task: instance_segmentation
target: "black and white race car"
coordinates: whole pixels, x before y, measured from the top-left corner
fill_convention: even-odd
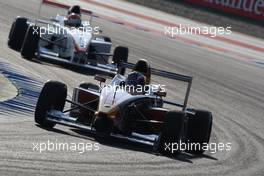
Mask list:
[[[128,48],[120,46],[115,48],[113,54],[111,54],[112,43],[110,38],[108,37],[97,35],[102,32],[98,27],[94,27],[91,25],[92,17],[92,13],[81,9],[79,5],[70,7],[66,16],[58,15],[54,18],[49,20],[31,20],[24,17],[17,17],[11,27],[8,39],[8,46],[12,49],[19,51],[24,58],[29,59],[35,58],[41,60],[73,67],[78,69],[93,70],[106,73],[111,75],[122,74],[126,71],[123,63],[127,63],[128,53]],[[90,14],[90,21],[81,21],[81,12],[83,11]],[[112,57],[111,61],[108,60]]]

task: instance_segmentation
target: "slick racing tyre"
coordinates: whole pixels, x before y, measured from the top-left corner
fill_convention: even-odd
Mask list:
[[[171,112],[168,112],[165,119],[163,128],[157,139],[154,144],[153,150],[156,152],[166,155],[174,155],[179,153],[180,152],[179,147],[177,149],[176,146],[179,146],[180,141],[183,139],[184,135],[184,126],[186,117],[185,114],[186,113],[174,111],[169,111]],[[171,146],[175,146],[175,148],[173,147]]]
[[[21,48],[21,56],[25,58],[30,60],[35,56],[35,52],[37,51],[39,39],[40,38],[39,33],[39,28],[36,26],[29,26],[27,30],[26,35],[24,39],[24,41]]]
[[[194,154],[203,154],[204,152],[204,146],[207,145],[208,145],[210,138],[212,126],[212,120],[213,122],[212,113],[210,112],[201,110],[197,110],[195,114],[195,115],[189,117],[188,124],[188,130],[187,134],[186,141],[189,145],[190,146],[196,146],[191,148],[186,152],[188,152]]]
[[[123,63],[127,63],[128,59],[129,49],[127,47],[119,46],[115,48],[113,56],[113,63],[117,65],[118,69],[118,73],[122,75],[124,75],[126,70],[126,68]]]
[[[27,19],[23,17],[17,17],[13,23],[9,33],[8,42],[8,46],[12,49],[17,50],[15,51],[20,51],[21,48],[28,28]]]
[[[55,81],[48,81],[44,86],[42,90],[38,99],[35,111],[35,122],[41,126],[41,127],[48,128],[53,128],[56,124],[47,120],[46,119],[46,115],[49,110],[55,110],[62,111],[64,108],[66,100],[67,92],[67,87],[65,84]]]

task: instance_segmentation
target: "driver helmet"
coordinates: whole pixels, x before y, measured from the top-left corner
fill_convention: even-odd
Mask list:
[[[67,18],[67,25],[73,27],[77,27],[81,26],[81,18],[80,14],[74,13],[70,13]]]
[[[144,94],[144,87],[146,82],[146,78],[142,73],[135,71],[132,72],[128,75],[126,80],[126,84],[129,88],[129,91],[133,94],[137,94],[141,93]]]

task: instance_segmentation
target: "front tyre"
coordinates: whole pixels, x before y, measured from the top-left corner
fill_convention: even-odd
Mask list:
[[[103,114],[99,113],[97,117],[95,119],[93,125],[95,128],[97,133],[102,134],[109,135],[112,131],[113,127],[113,123],[111,119],[109,118],[108,118],[106,114]]]
[[[35,122],[41,126],[41,127],[48,128],[53,128],[56,124],[47,120],[46,117],[47,112],[51,110],[55,110],[62,111],[64,108],[66,100],[67,92],[67,87],[65,84],[55,81],[48,81],[44,86],[42,90],[38,99],[35,111]]]

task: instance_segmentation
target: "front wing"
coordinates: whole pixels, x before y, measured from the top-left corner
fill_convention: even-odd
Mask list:
[[[41,58],[43,60],[52,62],[60,65],[67,66],[81,70],[79,69],[90,71],[92,70],[108,74],[112,76],[116,75],[118,70],[116,65],[112,64],[98,64],[100,63],[92,64],[84,64],[76,63],[66,59],[60,58],[58,54],[46,51],[44,51],[40,50],[37,54],[40,61]]]
[[[47,113],[46,120],[52,122],[70,127],[76,128],[89,133],[96,134],[97,134],[95,129],[91,126],[84,125],[77,122],[76,119],[66,115],[62,112],[60,111],[52,110],[48,112]],[[138,143],[150,146],[153,146],[155,141],[156,141],[158,136],[156,135],[144,135],[137,133],[133,133],[129,136],[126,136],[121,134],[111,133],[109,137],[118,138],[116,139],[126,140],[132,142]]]

